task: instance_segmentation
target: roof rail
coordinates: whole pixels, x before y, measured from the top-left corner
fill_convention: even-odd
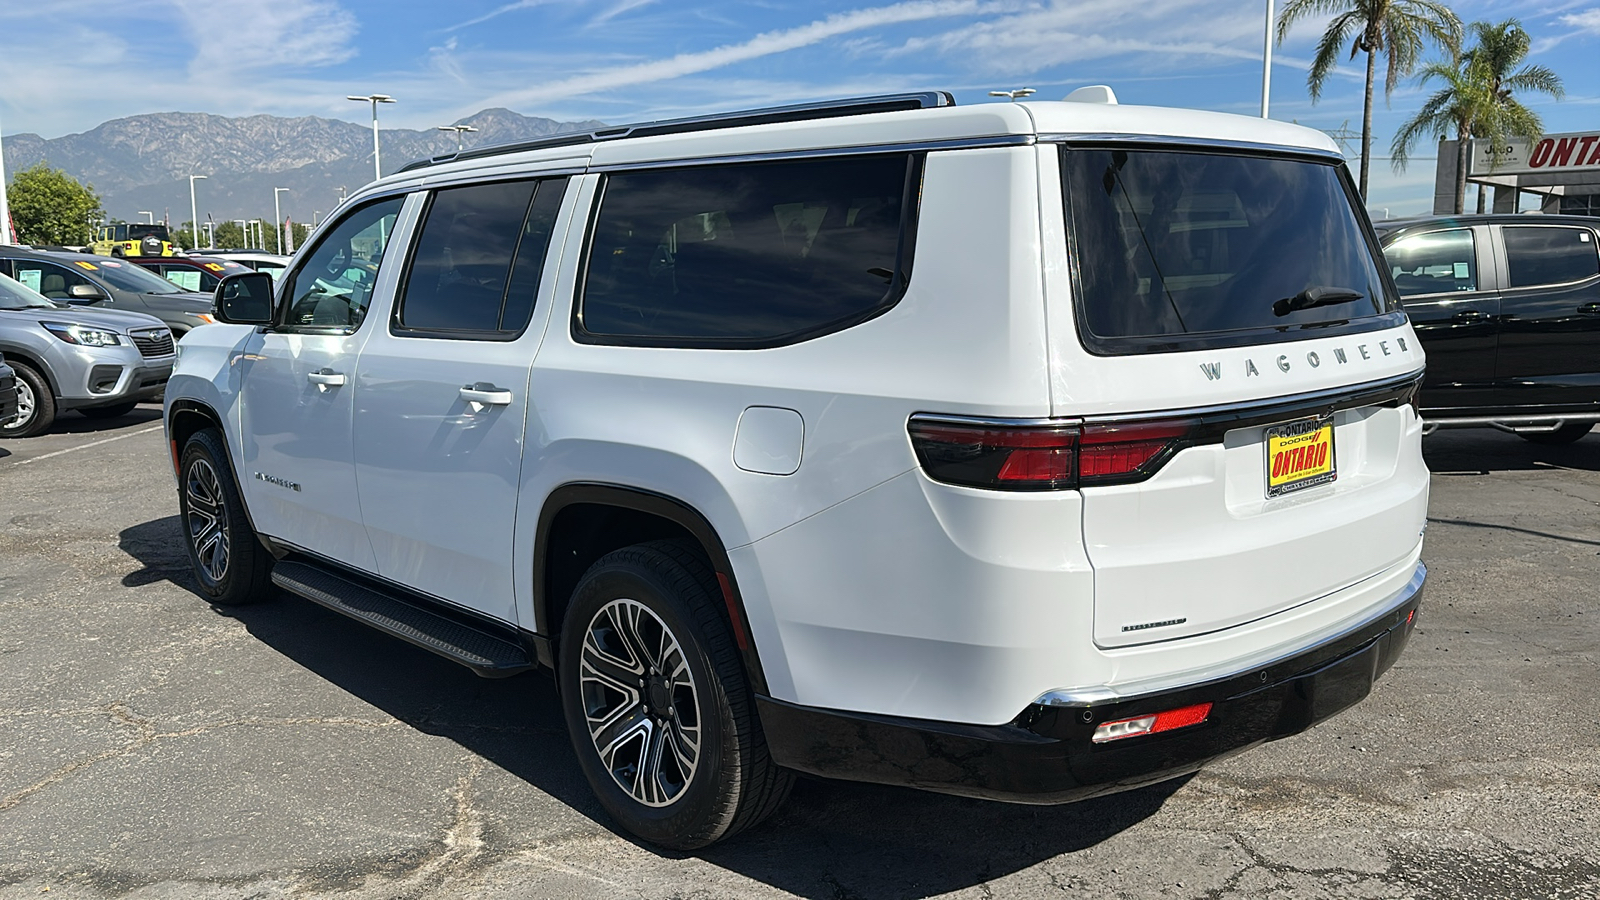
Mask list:
[[[856,98],[731,112],[696,117],[662,120],[556,135],[547,138],[482,147],[420,160],[405,165],[398,171],[406,172],[455,161],[477,159],[546,148],[595,143],[625,138],[687,133],[727,128],[949,106],[955,106],[954,96],[942,90]]]

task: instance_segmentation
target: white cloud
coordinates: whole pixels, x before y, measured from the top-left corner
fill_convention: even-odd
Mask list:
[[[346,61],[356,54],[353,42],[359,28],[356,17],[333,0],[273,0],[268,4],[257,0],[171,0],[194,43],[196,53],[190,63],[190,72],[200,78],[282,67],[298,69],[322,67]]]
[[[1600,35],[1600,8],[1593,8],[1581,12],[1561,16],[1559,20],[1562,24],[1579,32]]]
[[[621,0],[593,18],[585,27],[592,28],[602,25],[623,14],[641,7],[653,4],[657,0]]]
[[[765,32],[741,43],[726,45],[705,51],[680,54],[673,57],[585,73],[533,87],[505,92],[482,101],[486,106],[514,106],[574,95],[591,95],[622,87],[660,82],[806,47],[846,34],[877,27],[932,19],[979,15],[997,9],[999,4],[977,0],[913,0],[884,6],[841,13],[794,28]]]
[[[446,28],[446,32],[454,31],[480,24],[511,12],[546,5],[555,0],[515,0],[515,2],[508,3],[496,8],[490,12]]]

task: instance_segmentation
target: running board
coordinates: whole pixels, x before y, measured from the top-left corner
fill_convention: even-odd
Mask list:
[[[399,597],[398,593],[355,580],[316,565],[296,560],[279,560],[274,567],[271,579],[276,586],[472,669],[478,675],[491,678],[506,677],[536,668],[538,664],[518,642],[493,634],[426,607],[423,600]]]

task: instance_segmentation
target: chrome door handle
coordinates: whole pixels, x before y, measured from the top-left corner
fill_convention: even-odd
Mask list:
[[[1456,312],[1453,317],[1454,321],[1461,323],[1466,323],[1480,321],[1486,316],[1481,311],[1469,309]]]
[[[479,382],[475,384],[462,386],[458,395],[465,401],[485,406],[500,406],[509,405],[513,398],[510,390],[498,388],[493,385]]]
[[[1587,303],[1579,306],[1577,311],[1581,314],[1595,315],[1600,313],[1600,303]]]
[[[323,390],[332,387],[343,386],[346,382],[344,374],[335,372],[325,367],[307,374],[308,381]]]

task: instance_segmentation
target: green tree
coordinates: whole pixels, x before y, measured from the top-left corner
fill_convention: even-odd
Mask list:
[[[1364,199],[1368,193],[1373,101],[1377,57],[1381,54],[1386,58],[1385,99],[1414,68],[1429,40],[1447,47],[1460,46],[1461,22],[1441,0],[1287,0],[1276,26],[1276,41],[1281,45],[1293,24],[1301,19],[1325,15],[1333,16],[1320,39],[1308,77],[1308,89],[1315,103],[1347,43],[1350,60],[1365,52],[1365,89],[1358,187]]]
[[[1420,84],[1437,81],[1443,85],[1395,135],[1391,150],[1394,168],[1403,171],[1415,142],[1426,135],[1440,141],[1454,128],[1457,139],[1457,161],[1454,210],[1458,215],[1464,211],[1470,140],[1474,137],[1490,138],[1492,146],[1499,146],[1512,135],[1533,142],[1542,134],[1541,118],[1513,96],[1516,91],[1537,91],[1559,99],[1565,94],[1560,78],[1544,66],[1532,65],[1513,71],[1526,57],[1532,41],[1516,18],[1493,24],[1475,21],[1469,28],[1476,45],[1464,52],[1452,46],[1450,60],[1431,63],[1422,70]],[[1480,188],[1478,211],[1482,212],[1483,194]]]
[[[62,170],[50,168],[45,161],[34,166],[17,172],[7,190],[10,207],[20,242],[37,245],[87,245],[92,239],[92,229],[104,216],[100,200],[90,185],[83,185]]]

